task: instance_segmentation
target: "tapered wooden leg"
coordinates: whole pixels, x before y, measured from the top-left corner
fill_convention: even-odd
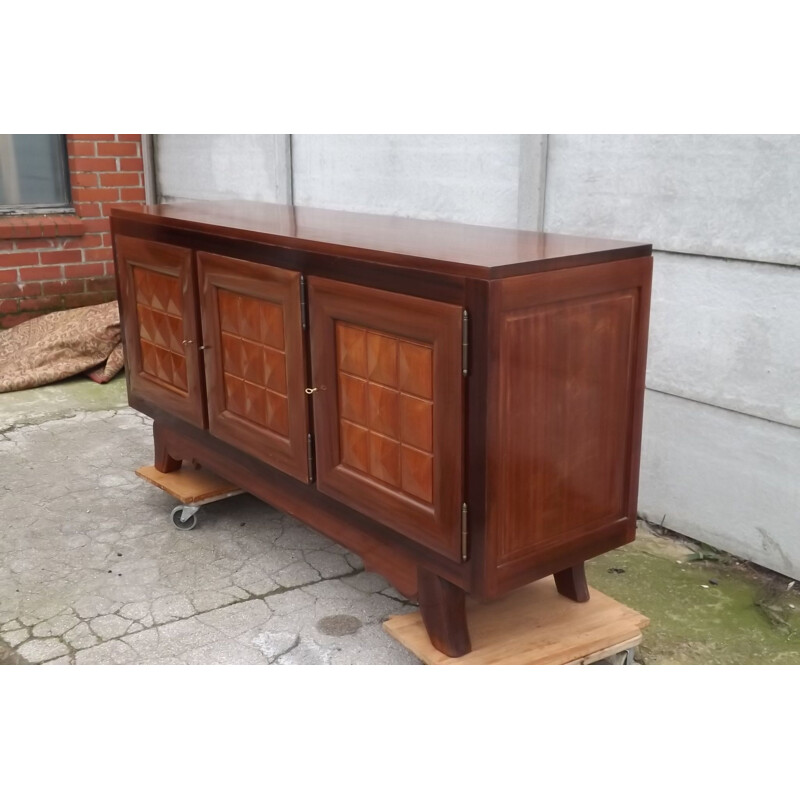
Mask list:
[[[562,595],[576,602],[587,602],[590,598],[585,572],[584,562],[580,562],[579,564],[554,574],[555,581],[558,592]]]
[[[158,421],[154,421],[153,426],[154,448],[154,465],[156,469],[163,473],[176,471],[181,468],[182,460],[173,458],[168,451],[167,438],[165,429]]]
[[[451,657],[458,657],[470,652],[472,648],[468,630],[465,605],[466,595],[463,590],[438,576],[420,567],[418,571],[418,600],[423,621],[432,644],[440,651]]]

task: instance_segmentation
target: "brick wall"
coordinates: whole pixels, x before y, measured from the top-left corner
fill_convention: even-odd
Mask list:
[[[0,216],[0,327],[9,327],[36,315],[63,309],[105,302],[115,298],[114,272],[109,219],[109,209],[116,205],[143,205],[145,197],[140,134],[121,134],[91,135],[72,134],[66,136],[73,214],[9,216]]]

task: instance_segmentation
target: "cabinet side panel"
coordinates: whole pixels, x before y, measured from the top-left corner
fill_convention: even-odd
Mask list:
[[[556,557],[561,561],[573,543],[576,563],[593,554],[593,538],[612,527],[634,530],[636,477],[631,474],[637,459],[640,435],[641,375],[644,365],[640,349],[645,346],[647,304],[643,302],[643,291],[649,292],[649,281],[644,281],[649,258],[508,280],[503,288],[496,330],[499,341],[499,357],[495,369],[495,407],[490,515],[495,564],[500,582]]]

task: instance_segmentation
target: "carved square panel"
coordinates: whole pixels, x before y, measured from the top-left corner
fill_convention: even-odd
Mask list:
[[[433,364],[432,360],[433,352],[431,347],[405,341],[399,341],[399,387],[401,391],[427,399],[432,399]]]
[[[244,393],[244,381],[226,373],[224,380],[226,407],[231,412],[245,417],[245,409],[246,407]]]
[[[340,373],[339,392],[340,414],[342,418],[364,425],[368,425],[367,404],[367,382],[362,379],[351,376],[345,373]]]
[[[368,430],[343,419],[341,419],[340,427],[341,461],[346,465],[365,473],[369,473],[369,457]]]
[[[400,394],[401,440],[406,443],[431,454],[433,447],[433,403],[408,395]]]
[[[240,344],[241,356],[241,362],[243,377],[250,382],[261,387],[265,387],[264,350],[262,346],[256,343],[245,340],[241,340]]]
[[[238,334],[239,314],[239,300],[238,295],[219,288],[217,292],[217,301],[220,327],[221,331],[236,334]]]
[[[266,427],[284,436],[289,436],[289,416],[288,399],[284,396],[267,390],[266,393],[267,414],[266,419]]]
[[[341,443],[341,460],[350,466],[361,470],[371,477],[402,491],[408,491],[416,498],[432,498],[433,407],[432,347],[413,342],[375,330],[337,322],[335,328],[337,349],[339,417],[367,429],[369,446],[366,454],[359,450],[359,459],[352,455],[355,449],[352,440],[364,441],[364,434],[354,434],[352,426],[342,426],[341,435],[350,437],[350,441]],[[400,445],[409,445],[422,452],[409,456],[409,464],[401,470]],[[427,475],[430,483],[423,485]]]
[[[285,353],[275,345],[284,346],[283,309],[273,302],[220,289],[217,294],[221,328],[222,363],[225,376],[225,407],[227,411],[244,417],[253,424],[284,436],[289,434],[289,413],[287,397],[287,369]],[[239,377],[246,382],[245,388],[240,391]]]
[[[222,359],[224,371],[237,377],[244,378],[244,373],[242,365],[242,351],[239,338],[226,333],[222,333],[221,337]]]
[[[397,440],[400,438],[399,393],[393,389],[389,389],[379,384],[368,383],[368,422],[371,429]]]
[[[266,301],[260,301],[261,305],[260,332],[259,340],[265,344],[280,351],[285,351],[284,324],[283,311],[281,307],[274,303]]]
[[[286,360],[284,354],[265,346],[263,353],[265,376],[265,383],[266,387],[278,393],[285,395],[287,394],[287,377]]]
[[[398,442],[370,431],[369,436],[369,450],[370,474],[379,480],[398,488],[401,486],[400,451],[400,446]]]
[[[397,387],[397,338],[379,334],[369,331],[367,335],[367,347],[368,377],[370,381],[393,387]]]
[[[426,502],[431,503],[433,499],[433,456],[428,453],[424,453],[410,447],[405,446],[401,447],[402,468],[402,490]]]
[[[175,276],[162,274],[134,265],[133,270],[139,338],[141,346],[142,372],[176,392],[185,394],[188,390],[186,359],[183,343],[184,329],[180,306],[181,294],[179,279]]]
[[[244,416],[254,423],[260,426],[264,426],[267,416],[267,405],[266,394],[262,386],[245,381],[244,384]]]
[[[358,377],[367,378],[366,329],[358,328],[340,323],[336,323],[336,337],[338,366],[339,370],[346,372]]]

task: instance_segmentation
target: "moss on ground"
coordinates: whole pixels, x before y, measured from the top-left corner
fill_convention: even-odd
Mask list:
[[[695,546],[691,547],[674,538],[654,535],[641,527],[634,543],[596,558],[587,564],[587,576],[591,586],[646,615],[651,621],[639,650],[638,660],[646,664],[800,664],[800,587],[787,588],[791,580],[741,563],[729,556]]]

